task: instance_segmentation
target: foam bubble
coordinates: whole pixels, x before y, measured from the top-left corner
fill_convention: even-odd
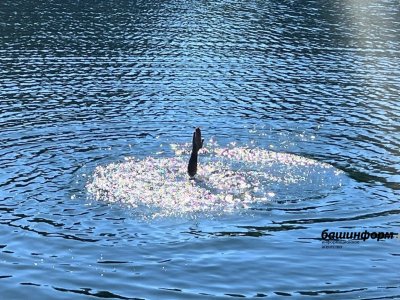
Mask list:
[[[217,212],[228,212],[248,207],[255,203],[263,203],[276,199],[303,198],[299,190],[309,193],[316,193],[324,189],[340,186],[341,182],[340,177],[342,172],[327,164],[292,154],[269,151],[259,148],[237,147],[233,144],[229,147],[222,148],[211,142],[208,147],[200,150],[200,160],[196,180],[189,180],[187,173],[188,155],[190,151],[190,145],[170,145],[175,153],[175,157],[147,157],[143,159],[128,157],[122,162],[97,167],[87,187],[88,192],[94,199],[114,203],[123,203],[152,216],[161,216]]]

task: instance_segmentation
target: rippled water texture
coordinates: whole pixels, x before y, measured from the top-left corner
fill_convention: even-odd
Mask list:
[[[399,239],[372,240],[330,249],[322,248],[321,237],[322,230],[399,232],[400,147],[400,8],[399,1],[348,0],[318,1],[38,1],[2,0],[0,7],[0,299],[226,299],[234,297],[300,298],[393,299],[400,297]],[[280,175],[261,180],[261,192],[251,191],[250,197],[269,195],[268,201],[250,201],[246,206],[216,213],[162,214],[155,218],[142,218],[151,214],[120,201],[95,200],[87,190],[100,168],[127,163],[151,160],[186,163],[187,154],[177,155],[170,145],[190,142],[194,126],[201,126],[205,138],[218,141],[220,149],[257,149],[315,162],[319,166],[329,166],[326,171],[303,168],[291,174],[307,174],[307,184],[285,185],[270,178],[286,179],[286,164],[279,164],[270,172],[250,164],[246,170],[238,168],[233,172],[257,172]],[[203,154],[200,163],[210,168],[219,165],[209,157]],[[260,177],[252,173],[243,184],[252,187]],[[240,165],[222,160],[221,165],[233,169]],[[193,183],[208,191],[207,180]],[[233,197],[223,198],[222,205],[235,201]],[[251,198],[239,192],[242,203]],[[177,208],[192,207],[178,202]],[[222,191],[211,187],[214,195]]]

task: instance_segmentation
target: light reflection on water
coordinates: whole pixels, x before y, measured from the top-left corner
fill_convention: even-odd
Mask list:
[[[393,267],[398,261],[398,241],[367,242],[338,249],[321,249],[320,234],[325,229],[387,231],[398,232],[399,164],[399,41],[400,21],[398,1],[190,1],[136,2],[123,0],[83,2],[30,1],[1,1],[0,70],[0,236],[0,287],[4,298],[68,298],[219,299],[243,296],[344,298],[397,297],[399,272]],[[129,155],[144,159],[161,151],[170,157],[169,143],[188,143],[194,126],[199,126],[224,146],[235,140],[237,145],[295,154],[329,164],[345,173],[346,182],[341,189],[322,193],[320,197],[285,199],[255,206],[243,212],[193,218],[173,217],[144,220],[125,206],[87,200],[85,186],[97,166],[118,162]]]
[[[342,171],[338,170],[327,164],[291,154],[275,152],[253,147],[238,147],[232,144],[225,148],[221,148],[214,142],[210,141],[198,152],[201,158],[197,174],[192,180],[188,180],[187,167],[191,146],[189,144],[183,145],[171,145],[174,151],[174,157],[147,157],[141,160],[133,157],[125,157],[124,161],[103,166],[98,166],[86,185],[90,198],[108,203],[123,203],[133,208],[145,218],[172,216],[196,217],[198,213],[212,214],[237,213],[239,209],[250,209],[257,203],[263,204],[273,201],[280,202],[293,200],[298,201],[314,199],[333,192],[338,189],[347,181]]]

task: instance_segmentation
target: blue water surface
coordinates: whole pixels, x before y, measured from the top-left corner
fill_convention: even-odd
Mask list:
[[[349,299],[393,299],[400,298],[399,239],[369,240],[334,248],[322,248],[321,231],[399,232],[400,147],[400,4],[398,0],[247,1],[140,1],[116,0],[112,1],[2,0],[0,7],[0,299],[228,299],[234,297]],[[235,141],[239,145],[291,153],[327,163],[344,172],[346,180],[340,188],[310,193],[305,198],[302,186],[279,195],[275,200],[232,213],[213,215],[194,215],[146,219],[129,207],[90,199],[85,187],[97,166],[120,161],[127,156],[147,157],[157,155],[171,144],[189,142],[194,126],[200,126],[206,138],[214,137],[222,146]]]

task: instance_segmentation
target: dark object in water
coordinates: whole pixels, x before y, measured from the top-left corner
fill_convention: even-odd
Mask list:
[[[199,127],[198,126],[193,134],[192,149],[192,150],[188,166],[188,173],[190,177],[194,177],[197,172],[198,154],[198,152],[203,146],[204,139],[201,138],[201,131]]]

